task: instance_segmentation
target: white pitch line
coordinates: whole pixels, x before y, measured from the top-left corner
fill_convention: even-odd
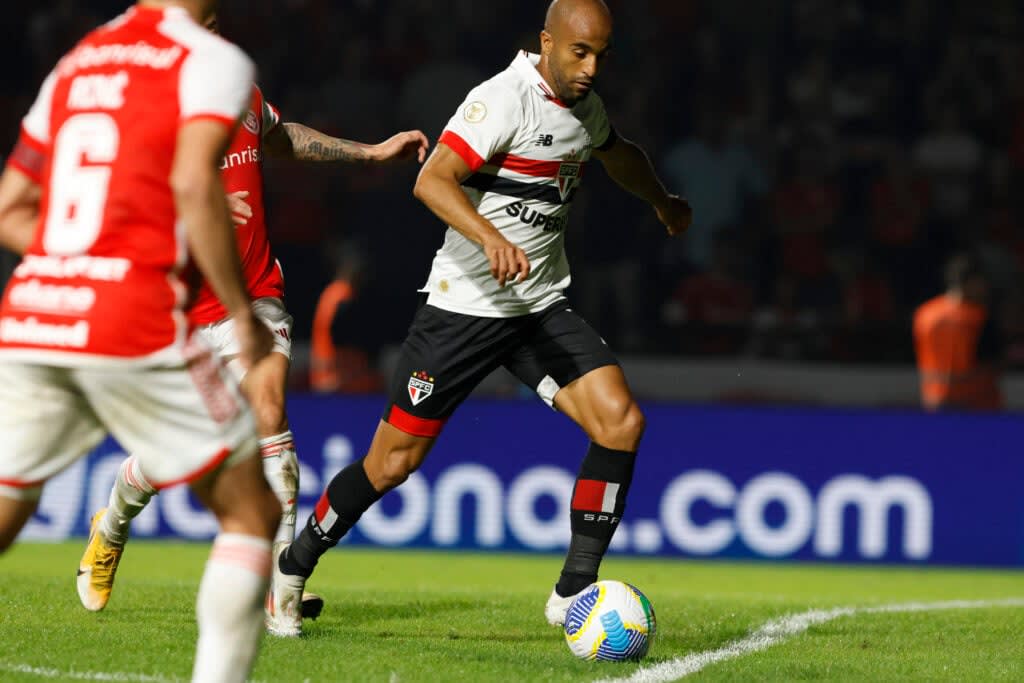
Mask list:
[[[107,681],[119,683],[176,683],[182,679],[170,679],[165,677],[131,673],[113,672],[65,671],[50,668],[38,667],[22,664],[12,664],[0,662],[0,671],[30,675],[42,678],[66,680]]]
[[[700,671],[710,665],[766,649],[804,632],[812,626],[825,623],[844,616],[859,614],[890,613],[1007,607],[1024,607],[1024,597],[1000,600],[961,600],[925,603],[917,602],[866,607],[844,607],[825,610],[816,609],[771,620],[767,622],[750,635],[717,649],[692,654],[638,670],[628,677],[601,679],[593,683],[668,683]]]
[[[17,673],[49,679],[97,681],[109,681],[117,683],[183,683],[184,679],[174,678],[168,678],[160,676],[134,673],[114,672],[64,671],[51,668],[33,666],[25,664],[16,664],[0,662],[0,672]],[[261,683],[260,681],[254,680],[250,683]]]

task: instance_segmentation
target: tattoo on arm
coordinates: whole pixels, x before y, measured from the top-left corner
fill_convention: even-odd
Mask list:
[[[297,123],[283,123],[284,130],[291,143],[293,157],[298,160],[319,161],[329,161],[355,163],[365,163],[371,161],[368,150],[371,145],[329,136]]]

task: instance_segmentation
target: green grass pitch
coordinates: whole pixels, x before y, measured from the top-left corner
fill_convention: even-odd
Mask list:
[[[541,609],[560,568],[560,556],[369,550],[343,547],[326,555],[308,588],[323,595],[328,603],[320,620],[306,623],[306,635],[297,641],[265,638],[253,678],[265,682],[374,681],[397,683],[420,681],[591,681],[629,676],[644,668],[719,649],[751,637],[769,620],[844,606],[863,607],[922,602],[1024,598],[1024,572],[633,559],[613,556],[606,559],[601,576],[633,582],[652,599],[660,631],[647,659],[640,664],[590,664],[571,657],[560,631],[545,624]],[[89,613],[80,607],[74,587],[75,569],[85,542],[17,545],[0,563],[0,681],[87,680],[160,682],[189,679],[195,637],[194,600],[208,545],[136,541],[127,547],[110,604],[102,614]],[[724,658],[692,676],[705,681],[888,680],[949,681],[1024,681],[1024,606],[973,606],[963,609],[905,612],[858,612],[797,630],[765,649]]]

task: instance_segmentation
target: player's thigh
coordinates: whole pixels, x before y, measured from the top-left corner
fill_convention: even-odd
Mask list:
[[[43,483],[61,471],[98,444],[105,435],[105,431],[86,399],[74,382],[70,370],[45,366],[8,363],[0,363],[0,432],[3,442],[0,452],[0,494],[8,498],[31,499],[39,497]]]
[[[22,529],[35,512],[39,502],[38,498],[31,498],[9,497],[0,489],[0,552],[4,552],[12,545]]]
[[[252,415],[233,377],[206,346],[189,343],[185,364],[173,367],[128,369],[116,372],[78,371],[77,375],[96,413],[123,447],[136,456],[148,481],[158,489],[179,483],[191,482],[219,468],[252,456],[257,449]]]
[[[453,313],[430,306],[422,306],[416,314],[400,352],[389,388],[389,400],[382,420],[398,430],[415,437],[437,437],[446,421],[487,375],[500,366],[502,358],[515,343],[515,329],[504,319],[484,318]]]
[[[606,447],[624,450],[635,450],[643,430],[643,417],[636,405],[617,360],[602,338],[590,325],[563,302],[539,315],[521,344],[506,362],[506,368],[535,390],[542,399],[580,425],[592,440]]]
[[[267,535],[271,535],[278,525],[281,508],[279,500],[270,488],[264,476],[262,464],[258,458],[247,458],[205,475],[196,480],[191,487],[200,502],[216,516],[222,532]]]
[[[287,421],[285,407],[287,380],[290,364],[289,358],[281,353],[270,353],[262,359],[245,373],[241,381],[241,387],[243,394],[249,401],[256,420],[259,436],[263,437],[276,435],[287,429]]]
[[[559,399],[574,382],[600,368],[618,368],[618,361],[600,335],[564,301],[533,317],[535,321],[526,331],[517,347],[505,360],[505,367],[537,393],[549,406],[563,408]],[[575,419],[575,413],[570,410],[562,410]]]
[[[286,356],[279,353],[270,353],[249,369],[245,374],[240,383],[243,394],[253,403],[263,400],[274,401],[282,404],[286,392],[291,360]]]
[[[274,341],[272,351],[274,355],[282,356],[290,363],[292,355],[292,339],[293,319],[280,299],[267,297],[255,300],[252,305],[253,312],[272,332]],[[230,317],[198,328],[197,334],[231,369],[238,380],[242,381],[247,373],[236,358],[241,352],[234,330],[234,322]]]
[[[627,451],[636,451],[644,429],[644,418],[633,397],[623,372],[618,365],[609,365],[592,370],[564,387],[554,398],[555,407],[579,424],[593,441],[609,448]]]

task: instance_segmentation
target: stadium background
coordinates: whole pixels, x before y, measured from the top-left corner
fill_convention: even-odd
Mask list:
[[[617,50],[598,87],[618,130],[647,148],[669,187],[691,196],[697,221],[687,238],[668,242],[648,208],[614,189],[596,164],[573,212],[568,233],[574,303],[620,353],[635,388],[655,416],[644,452],[652,470],[635,487],[630,508],[654,524],[622,547],[626,552],[1011,565],[1024,563],[1024,503],[1008,483],[1021,480],[1019,417],[918,415],[909,318],[915,306],[940,291],[942,263],[958,248],[980,252],[998,295],[992,311],[1002,334],[1009,408],[1024,408],[1024,332],[1022,199],[1024,195],[1024,9],[1016,2],[821,0],[749,3],[732,0],[610,0],[617,19]],[[434,140],[467,88],[505,66],[518,48],[535,49],[545,3],[502,0],[289,1],[224,1],[222,31],[256,57],[262,88],[286,117],[346,138],[375,142],[402,128],[421,128]],[[344,325],[386,373],[443,229],[410,195],[415,169],[332,167],[269,161],[266,166],[270,234],[286,273],[298,344],[293,407],[301,456],[312,474],[337,465],[339,443],[359,455],[381,404],[380,398],[304,398],[304,358],[315,302],[330,276],[337,244],[358,245],[366,261],[366,285]],[[460,517],[397,530],[407,499],[392,494],[382,507],[385,531],[362,530],[352,542],[531,549],[519,531],[557,517],[557,488],[583,452],[582,437],[499,374],[458,417],[424,471],[422,516],[459,511],[434,506],[441,477],[453,467],[479,465]],[[61,0],[8,7],[0,39],[0,150],[10,150],[21,117],[47,70],[78,36],[128,3]],[[30,536],[78,535],[110,476],[108,444],[52,489]],[[530,500],[532,518],[514,519],[511,500],[524,471],[546,465],[549,487]],[[173,497],[164,497],[150,533],[203,536],[201,517],[176,525]],[[840,513],[839,551],[821,527],[827,493]],[[512,422],[530,448],[493,443],[490,429]],[[497,522],[482,513],[488,490],[505,503]],[[682,476],[690,499],[668,496]],[[829,411],[791,404],[829,404]],[[715,288],[701,275],[715,271]]]

